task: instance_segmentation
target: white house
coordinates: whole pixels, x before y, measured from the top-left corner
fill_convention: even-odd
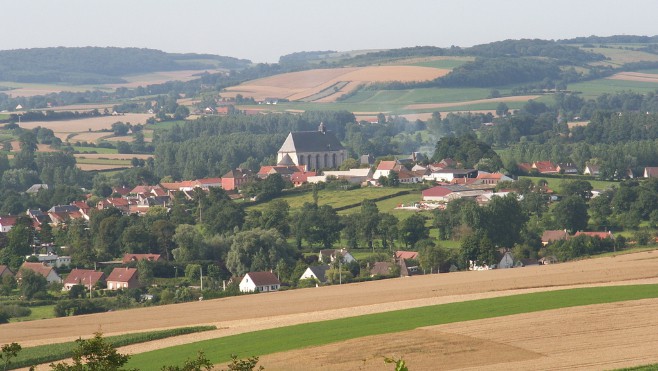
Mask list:
[[[391,171],[395,170],[398,165],[397,161],[380,161],[380,162],[372,177],[376,180],[381,178],[382,177],[388,177]]]
[[[38,255],[29,255],[25,257],[26,259],[32,256],[36,257],[40,263],[43,263],[51,267],[60,268],[64,266],[70,266],[71,262],[71,256],[59,256],[56,254],[36,254]]]
[[[254,292],[256,291],[261,292],[278,291],[281,284],[277,277],[273,273],[269,272],[248,272],[242,279],[239,285],[240,292]]]
[[[324,249],[320,250],[318,260],[321,262],[329,261],[327,262],[334,262],[336,258],[339,253],[342,257],[342,263],[349,263],[357,261],[347,250],[343,249],[338,250],[334,249]]]
[[[19,282],[22,278],[24,270],[31,270],[38,274],[39,274],[46,278],[47,282],[50,283],[56,282],[59,283],[63,282],[61,278],[53,268],[42,263],[38,262],[24,262],[21,266],[16,276],[16,277]]]
[[[328,265],[323,265],[319,266],[309,266],[303,274],[301,275],[300,280],[305,279],[314,279],[320,282],[320,283],[324,283],[326,280],[325,272],[331,267]]]

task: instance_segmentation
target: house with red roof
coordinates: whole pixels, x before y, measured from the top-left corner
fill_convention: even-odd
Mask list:
[[[395,251],[394,256],[395,260],[398,261],[401,259],[407,260],[406,259],[418,260],[418,252],[412,251],[408,251],[398,250],[400,251]]]
[[[565,230],[547,230],[545,231],[544,231],[541,238],[542,244],[544,246],[548,245],[551,241],[565,240],[569,238],[569,233]]]
[[[123,258],[122,259],[122,263],[125,264],[142,260],[146,260],[154,262],[161,261],[162,259],[161,255],[159,254],[124,254]]]
[[[558,174],[559,172],[556,164],[555,164],[550,161],[537,161],[532,164],[532,169],[534,169],[540,173],[543,174]]]
[[[575,233],[574,237],[577,237],[583,235],[591,237],[593,237],[601,239],[609,238],[614,240],[615,238],[611,231],[603,232],[591,232],[579,231]]]
[[[95,286],[99,282],[105,282],[105,273],[88,269],[73,269],[69,274],[64,281],[64,286],[62,290],[65,291],[71,290],[72,287],[76,285],[82,285],[86,287],[91,287]]]
[[[97,207],[98,210],[102,210],[113,207],[119,209],[123,213],[129,213],[131,204],[137,204],[137,200],[130,200],[123,198],[108,198],[98,202]]]
[[[221,179],[222,188],[228,191],[238,189],[240,188],[251,179],[252,172],[250,170],[237,168],[239,169],[231,170],[222,176]]]
[[[13,227],[16,223],[17,219],[19,218],[19,216],[7,215],[3,216],[0,216],[0,232],[5,233],[9,232]]]
[[[644,168],[643,177],[646,178],[658,178],[658,167],[646,167]]]
[[[138,279],[138,273],[136,268],[114,268],[113,270],[107,278],[107,290],[114,290],[135,288],[142,287]]]
[[[399,164],[397,161],[380,161],[372,177],[376,180],[380,179],[383,175],[383,177],[388,177],[391,171],[394,171]]]
[[[113,187],[112,190],[112,194],[116,194],[122,197],[125,196],[126,196],[130,193],[131,189],[125,186],[120,186],[122,187]]]
[[[16,275],[17,280],[20,281],[24,273],[23,272],[27,270],[30,270],[46,278],[47,282],[50,283],[56,282],[58,283],[63,282],[61,278],[57,273],[54,268],[40,262],[24,262],[19,269],[19,271]]]
[[[444,186],[436,186],[422,191],[423,201],[431,201],[448,202],[449,200],[448,196],[454,192],[448,188]]]
[[[241,292],[265,292],[278,291],[281,284],[278,278],[271,272],[252,272],[246,273],[240,282],[239,287]]]
[[[475,184],[497,184],[504,181],[513,181],[513,179],[503,174],[498,172],[494,173],[490,173],[481,171],[477,175]]]

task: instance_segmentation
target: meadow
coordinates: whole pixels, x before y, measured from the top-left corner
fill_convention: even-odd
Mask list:
[[[334,208],[343,207],[349,205],[360,203],[365,199],[373,199],[397,193],[405,189],[387,188],[365,187],[351,190],[329,190],[323,189],[318,192],[318,203],[320,206],[325,205],[329,205]],[[291,210],[296,210],[301,208],[304,203],[313,203],[313,195],[311,191],[302,193],[286,194],[282,197],[278,197],[277,200],[285,200],[289,205]],[[268,203],[264,203],[248,207],[247,209],[258,210],[264,209]]]

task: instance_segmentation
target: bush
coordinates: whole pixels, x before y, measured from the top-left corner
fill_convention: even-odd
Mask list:
[[[23,306],[17,305],[3,305],[1,306],[0,307],[0,311],[7,313],[7,315],[11,318],[23,317],[27,317],[31,315],[32,310],[28,308]]]

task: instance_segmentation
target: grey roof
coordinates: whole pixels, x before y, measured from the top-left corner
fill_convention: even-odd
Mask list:
[[[39,190],[44,189],[46,190],[50,188],[49,187],[48,184],[33,184],[31,187],[26,190],[26,193],[38,193]]]
[[[54,213],[61,212],[69,213],[72,212],[79,211],[79,208],[75,206],[71,205],[57,205],[52,207],[47,211],[50,212],[56,212]]]
[[[323,283],[327,280],[325,275],[326,271],[331,267],[328,265],[321,265],[319,266],[310,266],[308,267],[313,273],[319,281]]]
[[[293,166],[295,165],[290,156],[286,153],[282,158],[277,164],[277,165],[282,166]]]
[[[290,132],[283,144],[279,152],[315,152],[338,151],[343,150],[344,148],[336,136],[330,131],[323,132],[319,131],[303,131],[299,132]]]

